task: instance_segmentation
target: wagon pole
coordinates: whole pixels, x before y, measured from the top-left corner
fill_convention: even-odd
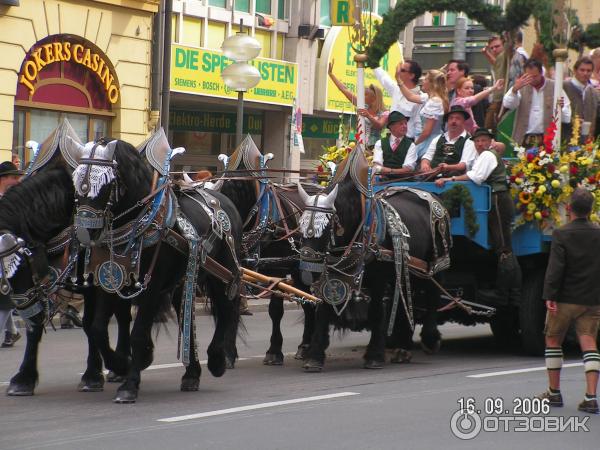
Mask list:
[[[564,75],[564,64],[568,56],[568,51],[566,47],[569,37],[569,24],[566,16],[565,5],[565,0],[554,0],[553,29],[553,37],[556,48],[553,52],[553,56],[555,59],[555,68],[554,101],[555,115],[554,119],[556,122],[557,128],[553,144],[553,148],[560,149],[561,139],[562,110],[558,102],[562,95]]]

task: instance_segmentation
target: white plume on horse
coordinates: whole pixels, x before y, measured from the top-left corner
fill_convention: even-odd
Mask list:
[[[38,142],[31,140],[30,140],[25,143],[25,147],[31,149],[33,152],[33,156],[35,157],[39,151],[40,147],[40,145]]]
[[[172,149],[171,154],[169,159],[171,160],[177,155],[185,153],[186,149],[183,147],[178,147],[174,149]]]
[[[318,194],[312,196],[308,195],[300,183],[298,183],[298,191],[301,198],[307,207],[316,207],[325,210],[330,210],[331,212],[316,211],[307,209],[303,212],[299,222],[299,227],[304,238],[317,238],[321,237],[323,232],[329,221],[332,214],[335,213],[335,206],[334,206],[338,191],[338,185],[336,184],[332,191],[328,194]],[[311,218],[312,220],[312,230],[314,234],[310,235],[308,230],[311,228]]]
[[[225,154],[222,153],[218,155],[218,160],[223,163],[224,167],[226,168],[228,164],[229,158],[230,157]]]
[[[75,189],[80,196],[85,197],[93,198],[97,197],[102,187],[110,183],[115,177],[114,168],[110,165],[100,165],[84,163],[78,165],[73,174],[73,181]],[[89,159],[95,146],[93,160],[106,161],[116,164],[113,158],[114,152],[117,144],[116,140],[111,141],[105,146],[92,141],[82,145],[74,141],[71,137],[67,136],[67,144],[73,146],[78,151],[74,152],[79,162],[82,159]]]

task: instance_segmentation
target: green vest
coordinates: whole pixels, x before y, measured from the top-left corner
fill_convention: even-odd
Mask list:
[[[501,157],[493,150],[485,150],[491,152],[495,157],[497,161],[497,165],[486,180],[483,182],[488,185],[491,186],[492,192],[500,192],[508,190],[506,168]]]
[[[404,137],[395,151],[392,151],[390,141],[390,134],[384,138],[381,139],[381,146],[383,154],[383,166],[394,169],[402,168],[408,151],[413,143],[412,138]]]
[[[464,146],[469,136],[469,135],[459,137],[453,145],[453,148],[448,148],[444,151],[444,146],[447,142],[444,134],[442,134],[438,140],[435,152],[431,162],[431,167],[434,168],[443,163],[454,165],[459,163],[461,159]]]

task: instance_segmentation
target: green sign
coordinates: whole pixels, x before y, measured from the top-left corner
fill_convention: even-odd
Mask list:
[[[312,117],[303,116],[302,121],[302,134],[303,138],[337,139],[339,130],[340,120],[338,119],[331,119]],[[348,124],[348,117],[345,115],[344,123]],[[354,115],[352,119],[352,124],[354,124]],[[353,141],[353,134],[352,139]]]
[[[170,113],[169,126],[173,131],[199,131],[203,132],[236,133],[236,114],[232,113],[216,112],[205,112],[191,111],[173,110]],[[263,116],[259,114],[245,114],[243,122],[243,133],[258,134],[262,134],[263,124]]]

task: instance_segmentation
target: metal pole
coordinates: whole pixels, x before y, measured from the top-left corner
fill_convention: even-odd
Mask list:
[[[151,122],[157,127],[160,119],[161,97],[162,71],[163,66],[162,61],[164,54],[164,1],[161,1],[159,13],[154,17],[153,22],[152,60],[151,89]]]
[[[467,18],[463,17],[456,17],[454,32],[454,40],[453,59],[466,60],[466,49],[467,27]]]
[[[357,78],[356,105],[357,109],[365,109],[365,103],[364,74],[364,70],[366,59],[366,54],[361,53],[354,56],[354,60],[357,65]],[[366,136],[365,122],[365,118],[362,116],[358,116],[358,120],[360,124],[360,129],[362,134],[361,138],[364,145],[366,146],[368,141],[368,136]]]
[[[164,130],[168,139],[169,127],[170,95],[170,76],[171,54],[172,13],[172,8],[173,0],[165,0],[164,45],[163,68],[162,78],[161,107],[161,118],[160,123]]]
[[[564,70],[564,62],[568,56],[568,51],[564,48],[560,48],[553,51],[553,55],[555,59],[555,68],[554,91],[554,106],[556,109],[556,117],[555,117],[557,128],[555,138],[552,146],[557,149],[560,148],[561,138],[562,110],[558,105],[558,101],[562,95],[563,90]]]
[[[238,91],[237,111],[236,124],[236,147],[239,146],[242,140],[243,122],[243,97],[244,91]]]

